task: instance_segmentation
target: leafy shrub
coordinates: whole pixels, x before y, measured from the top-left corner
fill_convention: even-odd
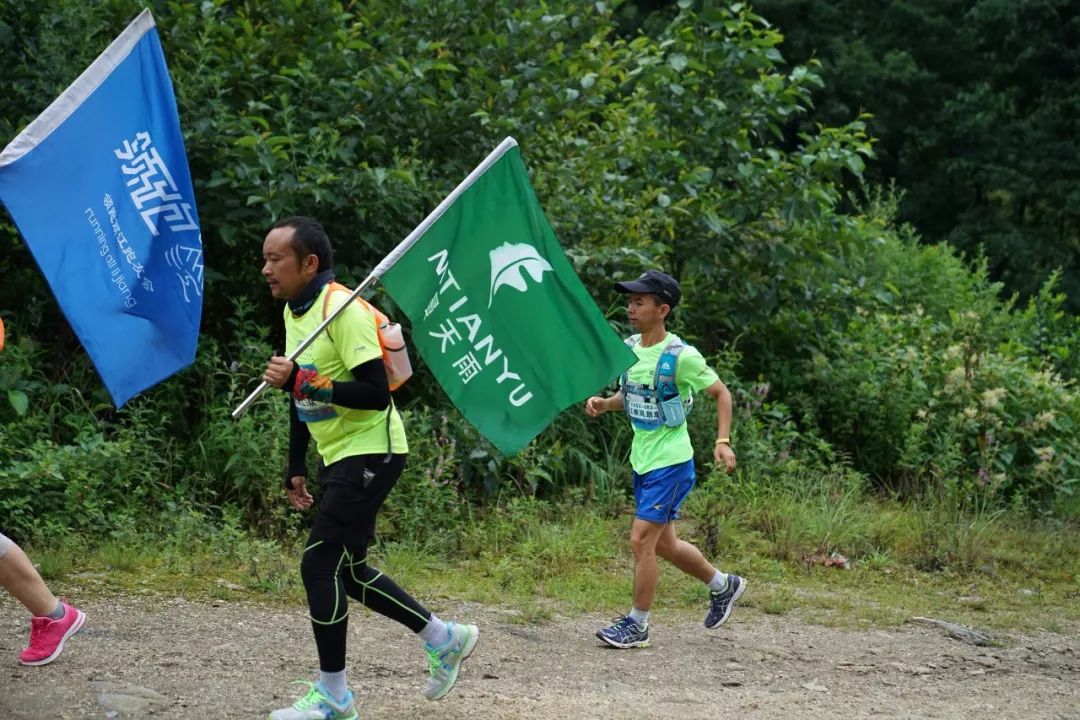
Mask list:
[[[622,35],[612,3],[394,2],[376,0],[359,12],[346,3],[160,3],[154,7],[177,93],[208,256],[203,335],[195,365],[115,411],[31,263],[6,261],[26,253],[4,253],[0,303],[18,319],[0,367],[0,501],[21,530],[153,522],[158,508],[240,515],[264,535],[289,536],[306,520],[279,501],[288,426],[280,393],[268,392],[237,422],[229,414],[253,386],[281,334],[279,308],[254,279],[258,240],[275,218],[297,211],[318,214],[336,244],[339,274],[355,279],[376,263],[505,134],[522,144],[539,198],[584,281],[604,307],[615,308],[609,283],[646,267],[661,266],[678,275],[686,291],[678,331],[712,357],[735,398],[733,436],[740,465],[758,484],[812,482],[848,462],[887,489],[930,493],[955,480],[959,498],[979,492],[990,501],[1067,509],[1076,471],[1076,391],[1041,362],[1046,356],[1063,378],[1076,378],[1080,331],[1050,284],[1023,311],[1000,299],[982,261],[968,262],[945,246],[924,247],[911,229],[895,224],[900,196],[889,188],[867,188],[862,197],[841,197],[840,178],[858,179],[872,148],[864,117],[785,140],[781,128],[806,112],[821,81],[816,62],[789,68],[780,55],[781,34],[744,4],[669,9],[642,34]],[[629,493],[629,426],[615,414],[593,421],[571,408],[518,456],[503,458],[464,421],[421,367],[407,401],[414,457],[387,509],[387,534],[422,539],[435,523],[460,528],[471,508],[568,497],[619,513]],[[11,0],[0,11],[0,58],[12,72],[0,77],[0,134],[14,136],[142,6],[133,0],[48,4]],[[706,401],[690,422],[702,473],[708,473],[716,417]],[[80,521],[65,498],[70,488],[91,510]],[[14,225],[1,222],[0,244],[20,246]],[[73,46],[66,38],[87,27],[91,40]]]
[[[81,435],[72,445],[60,445],[48,439],[40,440],[21,451],[17,459],[0,468],[0,507],[12,532],[18,536],[31,537],[36,534],[61,535],[71,531],[92,534],[105,534],[117,524],[119,516],[151,517],[163,509],[162,500],[169,493],[158,484],[169,461],[135,438],[127,437],[108,439],[99,433]]]
[[[405,470],[389,497],[379,517],[379,535],[388,541],[401,540],[441,551],[456,547],[457,536],[471,517],[470,500],[463,491],[457,441],[450,431],[448,417],[424,409],[403,412],[403,421],[407,431],[410,451]]]
[[[984,338],[976,313],[955,313],[950,323],[943,323],[917,310],[908,314],[856,313],[842,333],[836,333],[828,355],[817,355],[807,369],[807,382],[823,391],[803,396],[806,411],[858,464],[890,487],[902,490],[922,490],[927,481],[955,476],[1008,498],[1017,495],[1041,508],[1054,500],[1057,493],[1071,493],[1080,480],[1077,423],[1080,418],[1080,398],[1072,387],[1053,372],[1022,356],[1018,357],[997,349],[980,347]]]

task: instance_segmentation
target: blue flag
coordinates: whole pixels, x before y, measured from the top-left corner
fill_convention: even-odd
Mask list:
[[[190,364],[194,358],[202,310],[203,262],[201,235],[173,89],[152,15],[147,9],[135,19],[74,83],[0,153],[0,200],[8,209],[70,323],[86,349],[117,406]]]

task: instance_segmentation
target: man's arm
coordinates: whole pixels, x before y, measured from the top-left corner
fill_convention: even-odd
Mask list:
[[[613,395],[606,398],[598,396],[590,397],[586,402],[585,410],[589,416],[595,417],[605,412],[622,410],[624,406],[622,390],[621,389]]]
[[[384,363],[381,357],[363,363],[352,369],[353,381],[333,381],[332,386],[331,403],[352,409],[375,410],[384,410],[390,405],[391,397]]]
[[[289,488],[289,479],[297,476],[306,477],[306,457],[310,436],[310,432],[306,423],[300,420],[294,403],[290,400],[289,405],[290,426],[288,456],[288,462],[285,487]]]
[[[290,399],[290,430],[288,460],[288,465],[283,483],[287,493],[290,503],[297,509],[303,510],[311,506],[313,499],[306,489],[306,454],[310,436],[310,431],[305,422],[301,421],[294,403]]]
[[[730,443],[730,435],[732,411],[732,402],[730,392],[722,381],[718,380],[706,388],[705,392],[715,399],[717,408],[717,437],[714,449],[714,459],[717,465],[723,465],[727,473],[733,472],[736,465],[736,459]]]
[[[383,410],[389,406],[390,396],[385,370],[380,357],[352,368],[354,381],[333,382],[309,370],[302,370],[287,358],[275,356],[269,362],[263,377],[268,383],[288,392],[297,399],[312,398],[356,409]],[[300,419],[294,402],[290,401],[290,432],[288,466],[283,483],[291,504],[298,509],[306,509],[314,502],[306,487],[306,455],[311,433],[306,423]]]
[[[269,383],[290,393],[297,399],[312,399],[353,409],[384,410],[390,405],[390,394],[385,368],[381,357],[370,360],[352,368],[353,381],[332,381],[312,370],[303,369],[285,357],[273,357],[263,378]]]

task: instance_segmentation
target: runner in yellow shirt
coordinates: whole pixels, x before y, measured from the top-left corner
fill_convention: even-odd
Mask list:
[[[292,706],[271,712],[270,720],[356,720],[357,716],[353,695],[348,688],[345,669],[348,607],[349,597],[413,630],[427,645],[431,674],[424,696],[435,701],[449,693],[457,679],[460,663],[474,650],[479,634],[476,625],[443,622],[367,561],[368,544],[375,534],[376,514],[403,471],[408,449],[402,421],[392,402],[374,317],[364,305],[353,301],[294,362],[284,357],[272,357],[262,379],[291,394],[289,459],[284,484],[290,503],[297,509],[309,508],[314,501],[307,488],[306,449],[313,436],[321,459],[318,480],[323,495],[300,563],[320,665],[320,678]],[[324,319],[324,310],[332,310],[348,300],[349,293],[332,284],[332,249],[323,227],[311,217],[291,217],[278,222],[265,238],[263,273],[275,298],[288,301],[284,311],[287,349],[296,348]]]
[[[666,273],[650,270],[635,280],[614,285],[617,291],[628,294],[629,322],[640,332],[627,340],[639,359],[621,379],[619,392],[609,397],[591,396],[586,403],[586,412],[594,417],[608,411],[625,410],[634,430],[631,459],[636,510],[629,538],[635,558],[632,612],[596,633],[601,640],[617,648],[643,647],[649,645],[649,616],[658,578],[657,555],[667,559],[682,571],[699,579],[709,586],[710,605],[704,624],[710,630],[727,621],[733,606],[746,589],[746,580],[736,575],[723,573],[709,563],[695,546],[676,537],[675,524],[680,507],[695,483],[693,451],[685,420],[694,392],[703,391],[716,400],[718,426],[713,460],[730,474],[737,463],[730,444],[731,394],[699,352],[666,329],[666,320],[681,298],[680,284]]]

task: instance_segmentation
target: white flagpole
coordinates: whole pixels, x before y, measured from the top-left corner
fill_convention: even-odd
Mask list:
[[[361,292],[373,284],[400,259],[467,189],[511,148],[517,145],[516,140],[508,136],[419,224],[416,228],[387,255],[351,294],[348,300],[339,306],[302,342],[286,357],[293,362]],[[264,381],[231,413],[234,419],[238,418],[270,385]]]

